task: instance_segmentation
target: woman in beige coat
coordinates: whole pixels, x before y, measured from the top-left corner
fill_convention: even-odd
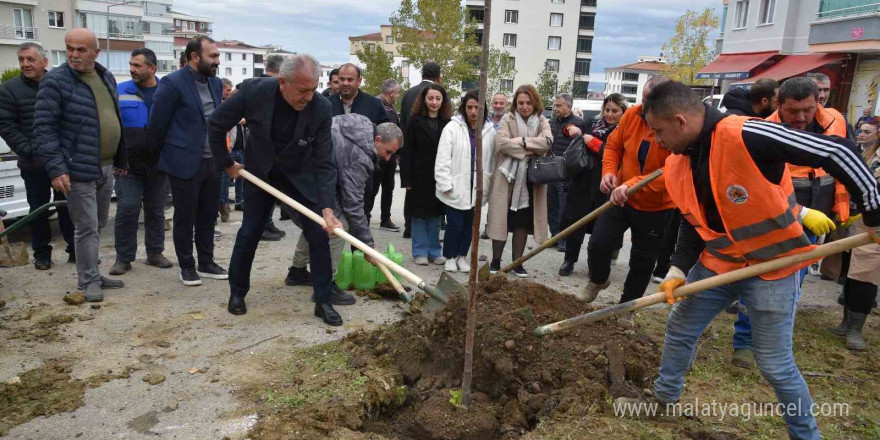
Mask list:
[[[550,238],[547,217],[547,196],[546,185],[532,185],[527,182],[527,165],[528,159],[544,155],[549,150],[553,139],[549,121],[541,114],[542,100],[536,89],[530,85],[519,86],[514,94],[510,110],[500,121],[496,138],[496,152],[493,158],[492,175],[489,192],[488,235],[493,241],[493,256],[489,272],[493,274],[500,270],[502,253],[509,233],[513,232],[512,256],[514,261],[522,256],[529,233],[533,234],[536,242],[540,244]],[[512,270],[517,277],[526,278],[528,274],[522,266]]]
[[[880,244],[870,244],[852,250],[849,269],[844,285],[844,318],[839,327],[833,328],[832,332],[840,336],[845,336],[847,348],[853,350],[865,350],[867,346],[862,334],[863,326],[876,300],[880,281]],[[880,182],[880,137],[877,132],[880,127],[876,122],[867,122],[862,125],[858,140],[863,149],[862,156],[868,166]],[[855,222],[856,233],[866,232],[864,225],[860,220]]]

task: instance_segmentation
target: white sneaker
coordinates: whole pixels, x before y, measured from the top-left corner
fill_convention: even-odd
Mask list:
[[[819,265],[818,263],[814,263],[810,265],[808,270],[808,274],[812,276],[820,276],[821,274],[820,270]]]
[[[440,257],[432,259],[429,259],[430,262],[435,264],[438,265],[444,265],[447,260],[445,257],[441,256]]]
[[[454,259],[449,259],[445,261],[444,267],[444,271],[448,272],[453,273],[457,271],[457,267],[456,260]]]
[[[428,261],[427,257],[415,257],[414,260],[415,265],[426,266],[428,265]]]
[[[467,261],[466,257],[461,256],[457,258],[457,263],[458,271],[459,271],[463,273],[469,273],[470,271],[470,265]]]

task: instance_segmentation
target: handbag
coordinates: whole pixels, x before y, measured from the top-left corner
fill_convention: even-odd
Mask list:
[[[528,160],[527,181],[533,184],[545,184],[563,181],[566,179],[565,172],[565,157],[554,155],[551,150],[546,155]]]
[[[590,153],[584,148],[583,139],[579,136],[574,138],[566,150],[563,155],[565,165],[564,174],[566,179],[570,179],[578,176],[592,169],[595,163],[595,161]]]

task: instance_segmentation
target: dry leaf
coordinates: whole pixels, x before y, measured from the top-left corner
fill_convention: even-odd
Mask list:
[[[198,321],[199,320],[203,320],[204,318],[204,316],[200,313],[194,313],[190,314],[190,316],[191,318]]]
[[[197,367],[193,367],[188,370],[189,375],[190,374],[194,374],[200,372],[200,369]]]

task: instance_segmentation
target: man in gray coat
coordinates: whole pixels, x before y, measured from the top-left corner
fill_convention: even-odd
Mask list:
[[[402,145],[403,132],[395,123],[383,123],[375,127],[365,115],[352,114],[335,116],[332,121],[331,136],[337,167],[337,181],[335,215],[341,221],[344,229],[356,238],[372,247],[374,243],[369,226],[369,220],[364,212],[365,198],[370,196],[374,182],[372,177],[379,160],[386,161],[393,156]],[[288,285],[311,285],[310,274],[306,268],[310,260],[308,242],[304,235],[300,235],[286,281]],[[330,245],[333,273],[336,273],[338,262],[345,247],[345,241],[335,235],[330,238]],[[333,298],[347,298],[346,305],[355,303],[354,297],[341,291],[336,285],[332,283],[331,290],[336,291]]]

